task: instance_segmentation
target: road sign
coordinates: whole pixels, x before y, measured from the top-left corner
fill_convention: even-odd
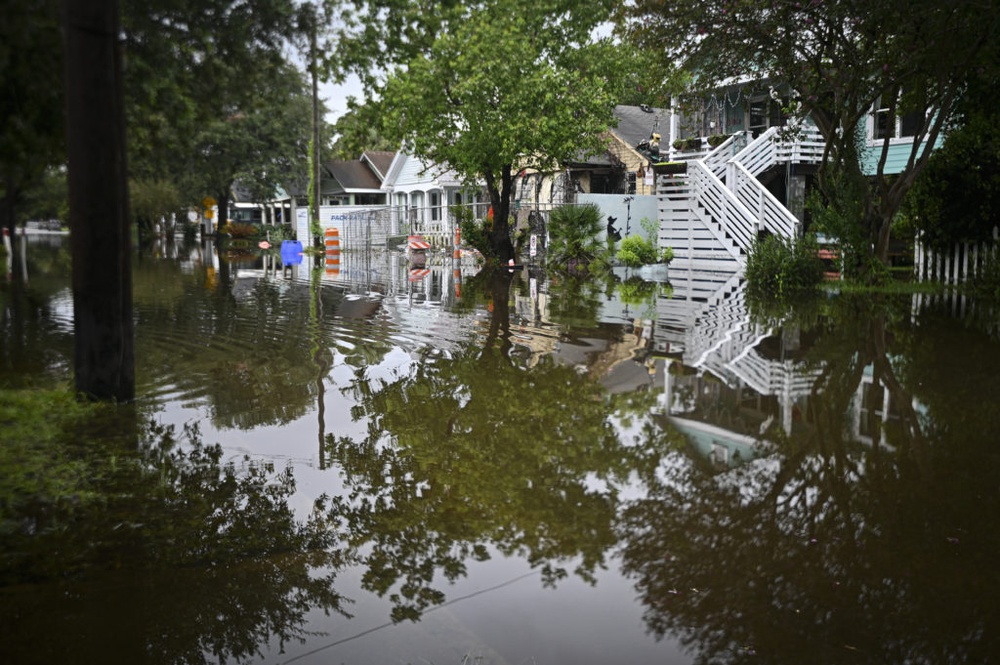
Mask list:
[[[202,201],[202,207],[208,209],[215,207],[217,205],[217,201],[211,196],[206,196]]]

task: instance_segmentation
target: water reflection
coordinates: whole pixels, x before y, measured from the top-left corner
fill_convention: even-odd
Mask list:
[[[1000,394],[996,319],[983,304],[963,309],[912,298],[829,295],[776,316],[752,310],[738,275],[670,272],[668,285],[626,272],[600,282],[547,274],[538,267],[492,273],[433,255],[416,281],[401,253],[346,254],[336,276],[311,256],[291,267],[272,255],[233,257],[204,246],[153,252],[135,263],[139,408],[161,422],[200,422],[216,448],[185,441],[90,457],[77,446],[91,498],[79,504],[30,503],[14,519],[6,512],[3,632],[21,636],[1,647],[20,661],[91,660],[138,653],[155,662],[245,661],[458,662],[469,653],[485,662],[984,663],[996,661],[1000,594],[990,565],[998,548],[998,455],[992,443]],[[68,367],[61,264],[41,250],[29,269],[33,291],[4,286],[5,386]],[[126,633],[110,657],[104,639],[111,624]],[[24,528],[47,519],[59,529]]]

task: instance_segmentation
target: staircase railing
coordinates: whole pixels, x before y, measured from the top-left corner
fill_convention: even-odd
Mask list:
[[[791,163],[800,163],[819,164],[823,159],[824,143],[821,133],[812,125],[806,124],[798,128],[791,137],[785,138],[783,134],[790,131],[784,127],[771,127],[734,155],[730,161],[742,164],[755,178],[775,164]]]
[[[703,161],[689,162],[687,172],[695,197],[695,202],[707,211],[713,223],[707,224],[714,235],[727,247],[736,258],[741,259],[739,250],[747,251],[751,247],[756,236],[757,220],[755,216],[719,178],[715,176]]]
[[[696,219],[719,241],[726,252],[740,263],[744,263],[746,255],[760,231],[765,230],[780,237],[794,239],[799,236],[801,223],[758,179],[759,175],[778,163],[818,164],[822,161],[825,144],[819,131],[813,125],[803,125],[791,136],[784,136],[789,130],[783,127],[772,127],[748,144],[749,135],[744,132],[735,134],[702,157],[687,160],[686,193],[666,198],[684,200],[683,210],[689,215],[689,223]]]
[[[746,168],[741,163],[729,163],[727,183],[737,198],[751,213],[757,223],[757,227],[784,238],[797,238],[800,224],[799,220]]]

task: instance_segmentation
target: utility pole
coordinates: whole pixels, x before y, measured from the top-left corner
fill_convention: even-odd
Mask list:
[[[311,82],[312,88],[312,139],[311,172],[312,206],[310,212],[310,226],[313,237],[313,246],[322,247],[319,210],[321,201],[321,140],[318,91],[318,59],[317,36],[318,22],[315,5],[311,4],[309,8],[310,23],[309,30],[310,45],[309,50]]]
[[[78,392],[91,398],[129,402],[134,399],[135,385],[130,221],[129,217],[119,12],[118,0],[95,0],[90,2],[64,1],[66,122],[69,163],[68,182],[69,188],[74,316],[74,365],[75,387]]]

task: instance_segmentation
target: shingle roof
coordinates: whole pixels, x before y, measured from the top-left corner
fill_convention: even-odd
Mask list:
[[[396,153],[392,151],[367,151],[363,153],[362,158],[368,160],[377,171],[380,181],[384,179],[391,165]]]
[[[324,167],[345,191],[360,190],[379,190],[381,186],[380,179],[367,164],[359,160],[336,160],[324,162]]]
[[[613,112],[618,121],[618,126],[611,129],[615,134],[630,146],[634,147],[641,141],[651,139],[651,134],[655,131],[665,137],[667,133],[669,118],[669,110],[645,106],[630,106],[618,105]]]

